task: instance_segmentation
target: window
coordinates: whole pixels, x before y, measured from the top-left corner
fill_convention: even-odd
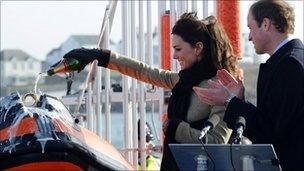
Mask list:
[[[29,69],[33,69],[33,62],[32,61],[28,61],[28,67]]]

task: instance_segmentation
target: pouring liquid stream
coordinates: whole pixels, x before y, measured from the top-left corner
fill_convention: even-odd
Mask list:
[[[37,87],[39,79],[43,76],[47,76],[47,73],[39,73],[37,77],[36,78],[34,88],[34,93],[37,94]]]

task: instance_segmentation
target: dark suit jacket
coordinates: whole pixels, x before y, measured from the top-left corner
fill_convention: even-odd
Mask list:
[[[244,133],[253,143],[270,144],[272,143],[278,156],[283,170],[294,170],[303,169],[304,163],[304,89],[304,50],[303,43],[297,39],[293,39],[283,46],[270,57],[265,63],[260,65],[257,87],[257,107],[249,103],[250,102],[243,101],[235,97],[229,103],[225,113],[224,120],[230,128],[233,128],[235,121],[238,116],[243,116],[246,120],[246,128]]]

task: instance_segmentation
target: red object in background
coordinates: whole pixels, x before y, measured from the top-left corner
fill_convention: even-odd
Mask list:
[[[168,114],[166,113],[164,113],[162,114],[160,120],[161,118],[161,122],[163,125],[164,122],[168,120]],[[162,130],[161,128],[161,131],[160,136],[161,134],[160,139],[161,144],[163,144],[164,139],[165,137],[164,138],[164,134]]]
[[[170,55],[171,57],[170,51],[171,47],[170,42],[170,15],[168,11],[161,17],[161,60],[162,58],[161,63],[162,69],[169,70],[170,70],[170,65],[171,67],[170,60]]]
[[[57,161],[46,161],[42,162],[28,163],[22,165],[10,168],[5,171],[27,171],[57,171],[61,170],[62,171],[83,171],[83,169],[78,166],[73,164],[73,163]]]
[[[231,42],[235,53],[237,55],[238,59],[241,59],[241,31],[240,24],[241,20],[240,15],[240,4],[239,0],[220,0],[218,1],[217,2],[217,17],[221,22],[225,30],[226,31]]]

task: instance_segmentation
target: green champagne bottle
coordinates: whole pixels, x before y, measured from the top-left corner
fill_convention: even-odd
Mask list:
[[[57,64],[57,65],[49,69],[47,72],[48,75],[51,76],[55,74],[60,73],[75,71],[79,69],[80,65],[80,61],[77,60],[73,58],[66,58],[62,60]]]

